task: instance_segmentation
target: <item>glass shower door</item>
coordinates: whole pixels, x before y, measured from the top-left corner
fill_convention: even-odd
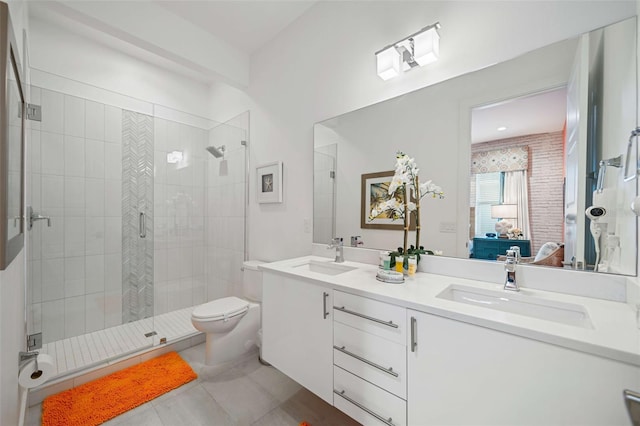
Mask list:
[[[44,88],[30,87],[30,102],[42,106],[42,121],[28,121],[27,150],[26,198],[34,213],[51,219],[37,221],[27,235],[27,334],[41,336],[41,352],[51,354],[56,360],[59,377],[153,345],[153,339],[144,335],[153,331],[153,292],[146,291],[146,283],[153,280],[153,265],[149,266],[149,245],[153,243],[153,198],[144,195],[153,184],[148,162],[153,160],[153,152],[144,149],[149,140],[153,141],[153,126],[148,115],[130,113],[123,107],[130,103],[127,97],[121,97],[119,106],[110,105]],[[136,212],[145,211],[144,229],[140,228],[139,214],[134,221],[125,209],[129,201],[139,199],[135,206]],[[135,157],[123,157],[128,149],[144,142]]]

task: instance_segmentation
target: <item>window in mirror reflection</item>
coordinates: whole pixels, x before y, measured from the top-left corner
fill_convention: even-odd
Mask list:
[[[495,232],[495,224],[496,220],[492,218],[491,211],[491,205],[500,204],[502,189],[502,172],[491,173],[473,174],[471,180],[471,194],[475,199],[475,208],[472,200],[471,208],[474,212],[474,221],[472,221],[470,228],[471,229],[470,240],[475,236],[486,236]]]

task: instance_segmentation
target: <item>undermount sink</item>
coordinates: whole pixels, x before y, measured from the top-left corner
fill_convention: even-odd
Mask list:
[[[585,307],[580,305],[543,299],[518,293],[509,293],[505,291],[495,291],[459,285],[450,285],[435,297],[504,312],[512,313],[585,328],[593,328],[589,315]]]
[[[330,261],[309,260],[301,264],[294,265],[293,268],[299,271],[307,271],[327,275],[333,276],[354,270],[356,268],[352,266],[343,265]]]

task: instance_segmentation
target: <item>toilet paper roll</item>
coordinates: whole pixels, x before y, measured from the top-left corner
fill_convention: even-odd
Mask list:
[[[19,376],[19,385],[27,389],[36,387],[41,385],[54,376],[56,372],[56,369],[53,358],[47,354],[40,354],[37,356],[38,364],[38,372],[35,367],[36,363],[34,359],[30,360],[20,369]]]

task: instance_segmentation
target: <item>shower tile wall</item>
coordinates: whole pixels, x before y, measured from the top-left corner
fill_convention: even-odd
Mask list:
[[[51,217],[51,227],[46,227],[46,221],[37,221],[29,235],[30,312],[31,318],[30,331],[42,330],[45,343],[90,332],[121,323],[122,311],[121,295],[122,241],[121,237],[122,163],[122,109],[44,89],[32,88],[33,99],[42,105],[42,123],[33,123],[31,131],[31,200],[34,212]]]
[[[155,284],[154,311],[156,315],[206,302],[205,269],[204,263],[205,243],[204,225],[205,209],[205,155],[209,155],[205,150],[207,139],[207,131],[202,129],[160,118],[154,118],[154,278]],[[167,154],[175,151],[182,153],[182,160],[172,163],[168,162]]]
[[[207,300],[211,300],[232,295],[242,296],[242,276],[241,269],[244,258],[244,247],[245,237],[244,230],[246,178],[245,148],[240,142],[246,139],[245,131],[237,127],[226,124],[222,124],[209,131],[209,144],[218,147],[224,145],[226,149],[225,158],[227,162],[226,167],[222,164],[222,160],[207,154],[207,166],[206,195],[207,199],[206,220],[206,258]]]

